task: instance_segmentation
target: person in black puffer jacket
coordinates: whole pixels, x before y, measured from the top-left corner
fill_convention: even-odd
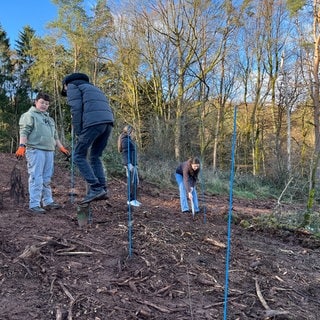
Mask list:
[[[105,148],[113,128],[114,116],[108,100],[106,96],[100,89],[89,82],[89,77],[83,73],[72,73],[64,78],[62,82],[62,87],[61,95],[67,97],[67,102],[71,109],[72,123],[74,132],[77,137],[77,141],[74,150],[73,159],[79,170],[81,175],[86,181],[88,185],[88,193],[79,204],[85,204],[95,200],[100,200],[106,198],[107,192],[107,183],[103,165],[100,159]],[[89,148],[90,149],[89,162],[87,159]]]

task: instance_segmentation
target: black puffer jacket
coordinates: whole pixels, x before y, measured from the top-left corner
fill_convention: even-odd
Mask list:
[[[105,95],[99,88],[84,80],[75,80],[67,83],[67,100],[68,104],[71,108],[72,122],[75,134],[80,135],[83,129],[92,126],[105,123],[109,123],[113,125],[114,121],[113,112]]]

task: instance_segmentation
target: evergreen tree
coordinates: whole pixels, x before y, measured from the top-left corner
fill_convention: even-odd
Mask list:
[[[35,35],[35,30],[29,26],[25,26],[22,32],[19,33],[19,37],[16,41],[15,49],[16,53],[15,70],[17,88],[20,92],[23,91],[27,93],[31,99],[32,97],[32,90],[30,80],[28,74],[28,72],[35,60],[31,52],[31,42]]]
[[[0,125],[1,129],[0,134],[0,150],[4,150],[10,147],[12,140],[12,136],[14,136],[14,130],[11,130],[16,127],[12,125],[12,107],[13,103],[11,98],[13,93],[12,80],[12,72],[13,68],[11,60],[11,53],[9,40],[5,31],[4,31],[0,25]]]

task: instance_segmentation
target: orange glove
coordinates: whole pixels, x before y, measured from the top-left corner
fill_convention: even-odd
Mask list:
[[[23,158],[25,155],[26,150],[26,146],[24,144],[20,144],[18,149],[17,149],[16,153],[15,153],[18,160],[24,159]]]
[[[60,152],[67,156],[69,158],[71,156],[69,151],[63,146],[61,147],[60,148]]]

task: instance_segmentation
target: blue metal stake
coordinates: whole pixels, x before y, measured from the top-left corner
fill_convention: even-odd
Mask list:
[[[226,257],[225,283],[224,300],[224,315],[223,319],[226,320],[227,318],[228,291],[229,271],[230,250],[231,240],[231,226],[232,214],[233,192],[234,170],[235,151],[236,135],[236,125],[237,109],[237,105],[234,109],[234,122],[233,133],[232,146],[231,165],[230,182],[229,201],[228,224],[227,248]]]
[[[131,174],[128,166],[127,168],[127,193],[128,213],[128,249],[129,257],[133,256],[132,255],[132,223],[131,206],[130,202],[131,184]],[[128,162],[127,162],[129,166],[130,160],[130,149],[129,132],[127,132],[128,136]]]

